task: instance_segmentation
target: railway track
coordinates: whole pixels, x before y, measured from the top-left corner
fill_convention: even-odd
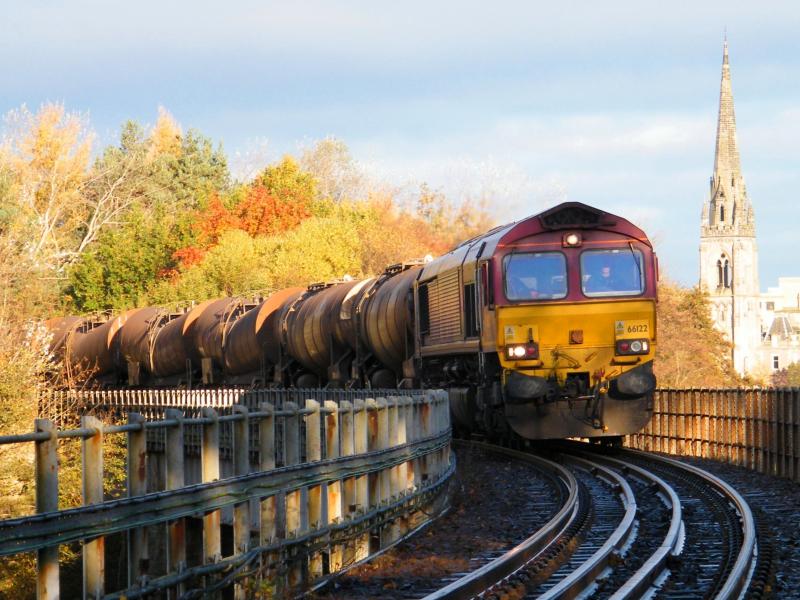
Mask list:
[[[548,506],[542,505],[541,490],[526,500],[544,507],[546,522],[528,517],[525,494],[518,494],[519,516],[516,522],[518,542],[470,557],[467,572],[456,572],[423,585],[408,583],[387,593],[385,579],[380,580],[378,588],[343,590],[344,596],[446,599],[479,598],[590,598],[619,600],[630,598],[744,598],[765,587],[757,561],[756,528],[749,506],[732,487],[702,469],[663,457],[629,450],[603,448],[576,443],[565,443],[535,451],[520,451],[474,442],[460,442],[458,449],[497,454],[529,464],[552,483]]]
[[[570,598],[582,597],[622,599],[631,598],[744,598],[757,559],[755,525],[749,506],[734,489],[720,479],[700,469],[663,457],[627,450],[605,450],[581,444],[565,444],[547,452],[549,458],[568,468],[575,481],[576,494],[571,496],[558,515],[569,514],[569,518],[550,522],[559,533],[548,537],[549,543],[534,545],[529,541],[543,538],[540,532],[485,566],[426,597],[433,599],[480,597]]]

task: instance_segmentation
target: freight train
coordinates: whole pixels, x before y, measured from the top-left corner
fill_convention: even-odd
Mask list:
[[[458,429],[502,435],[512,431],[526,439],[615,437],[637,431],[650,420],[655,379],[652,368],[656,342],[657,258],[645,233],[625,219],[574,201],[468,240],[441,257],[393,265],[377,278],[334,282],[278,291],[256,305],[236,298],[209,300],[178,314],[154,307],[136,309],[101,322],[72,316],[47,322],[53,334],[51,351],[71,377],[84,372],[95,386],[199,386],[222,385],[320,387],[443,387],[449,390],[453,422]]]

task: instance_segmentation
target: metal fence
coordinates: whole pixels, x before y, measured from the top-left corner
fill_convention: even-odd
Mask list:
[[[76,542],[82,543],[84,598],[134,598],[165,591],[171,597],[192,597],[233,585],[235,598],[279,594],[306,585],[368,556],[424,524],[441,498],[440,489],[452,473],[449,412],[446,391],[394,392],[388,397],[316,393],[316,400],[301,392],[206,390],[197,392],[171,392],[134,398],[136,392],[83,393],[84,408],[106,409],[116,406],[127,411],[127,423],[110,425],[91,415],[83,415],[78,429],[58,430],[50,419],[37,419],[33,433],[0,437],[0,444],[35,443],[36,515],[0,522],[0,556],[36,551],[38,598],[59,598],[59,546]],[[58,511],[58,439],[75,438],[82,444],[83,507]],[[103,438],[121,434],[127,445],[127,487],[124,498],[106,499],[103,490]],[[122,551],[127,565],[127,587],[110,592],[106,581],[107,537],[125,535]],[[187,430],[196,428],[199,481],[189,482]],[[230,427],[228,446],[232,473],[224,474],[222,431]],[[153,492],[153,461],[163,464],[163,488]],[[151,420],[132,408],[164,411]],[[223,552],[226,522],[232,537],[228,552]],[[187,543],[193,528],[201,551]],[[162,440],[147,440],[155,431],[162,433]],[[163,555],[159,569],[153,558]]]
[[[731,389],[662,389],[655,392],[653,419],[641,432],[626,437],[626,445],[635,448],[678,455],[716,459],[763,473],[800,481],[800,388],[735,388]]]

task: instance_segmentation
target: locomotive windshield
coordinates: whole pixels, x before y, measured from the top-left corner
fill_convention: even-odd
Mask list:
[[[632,248],[617,249],[587,250],[580,255],[582,291],[588,297],[623,296],[641,295],[644,291],[644,277],[643,258],[641,252]]]
[[[514,253],[506,256],[504,260],[505,286],[505,293],[507,298],[512,301],[526,300],[559,299],[566,297],[567,293],[566,264],[566,257],[561,252],[542,252],[540,253]]]

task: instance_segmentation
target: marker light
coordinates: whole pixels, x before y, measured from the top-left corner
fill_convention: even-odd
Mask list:
[[[526,344],[520,344],[510,345],[506,347],[506,355],[509,360],[535,360],[539,358],[539,352],[538,345],[534,342]]]
[[[648,354],[650,350],[649,340],[645,339],[637,339],[633,340],[618,340],[616,343],[616,355],[639,355]]]

